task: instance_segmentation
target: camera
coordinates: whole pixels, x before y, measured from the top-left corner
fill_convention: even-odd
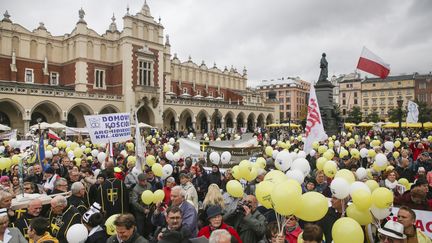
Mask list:
[[[245,208],[244,210],[243,206],[248,206],[246,207],[251,208],[251,206],[249,202],[245,201],[240,201],[237,206],[235,210],[236,213],[239,213],[244,214],[245,212]]]

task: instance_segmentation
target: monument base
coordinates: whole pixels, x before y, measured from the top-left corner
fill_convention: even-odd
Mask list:
[[[336,135],[339,131],[339,123],[338,125],[339,118],[338,118],[333,105],[333,90],[334,86],[328,81],[319,80],[315,86],[316,93],[317,97],[324,128],[328,136]]]

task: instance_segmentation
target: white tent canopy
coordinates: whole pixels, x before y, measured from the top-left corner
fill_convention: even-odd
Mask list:
[[[7,131],[11,130],[11,128],[5,125],[0,124],[0,130],[3,131]]]

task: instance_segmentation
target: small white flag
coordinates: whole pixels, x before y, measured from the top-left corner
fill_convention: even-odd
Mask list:
[[[138,171],[142,172],[142,165],[143,161],[145,161],[144,151],[144,147],[141,136],[140,131],[138,119],[137,114],[137,112],[135,112],[135,127],[136,125],[135,134],[135,153],[137,160],[134,168]]]
[[[406,120],[407,123],[416,123],[418,122],[418,118],[419,114],[418,106],[415,102],[411,101],[408,101],[408,103],[407,108],[408,112]]]
[[[305,131],[306,138],[304,146],[304,150],[307,155],[312,149],[312,143],[316,141],[320,142],[326,140],[328,137],[324,129],[317,98],[315,90],[313,85],[311,85],[309,97],[308,106],[307,121]]]

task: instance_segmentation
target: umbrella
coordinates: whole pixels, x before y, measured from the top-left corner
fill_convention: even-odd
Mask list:
[[[40,122],[40,129],[46,129],[50,128],[50,125],[52,125],[46,122],[42,122],[41,124]],[[34,124],[36,125],[33,125],[29,128],[34,129],[39,129],[39,124]]]
[[[53,122],[55,123],[49,124],[49,128],[56,129],[65,129],[66,127],[66,126],[58,122]]]
[[[372,127],[373,126],[373,122],[372,124],[370,123],[362,122],[360,123],[356,126],[361,127]]]
[[[154,128],[150,125],[145,123],[140,122],[138,125],[139,128]]]
[[[0,130],[4,131],[8,131],[12,129],[11,128],[5,125],[0,124]]]

